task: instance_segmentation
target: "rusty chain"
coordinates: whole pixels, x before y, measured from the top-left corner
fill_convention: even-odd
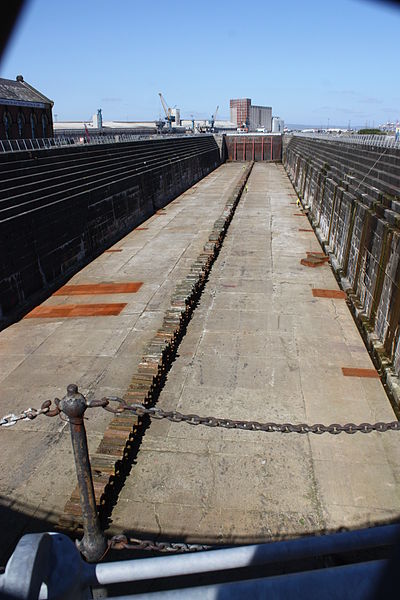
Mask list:
[[[387,422],[365,423],[358,424],[348,423],[343,425],[335,423],[327,425],[317,423],[312,425],[304,423],[299,424],[266,422],[262,423],[255,421],[237,420],[214,417],[203,417],[196,414],[183,414],[177,411],[165,411],[156,407],[147,408],[141,404],[128,404],[123,399],[116,397],[110,397],[102,399],[111,402],[117,402],[120,406],[114,409],[109,404],[104,406],[105,410],[115,413],[120,413],[128,410],[139,416],[147,415],[155,419],[166,419],[175,423],[184,422],[190,425],[201,425],[211,427],[220,427],[228,429],[235,429],[251,431],[259,431],[269,433],[277,432],[284,433],[295,433],[304,434],[308,433],[317,434],[329,433],[335,435],[342,433],[353,434],[357,432],[366,433],[374,432],[400,431],[400,421]]]
[[[298,423],[300,424],[250,421],[229,419],[209,416],[203,417],[196,414],[184,414],[177,411],[165,411],[157,407],[148,408],[142,404],[136,403],[128,404],[124,399],[117,397],[109,397],[98,400],[87,401],[81,394],[80,396],[87,408],[95,408],[100,407],[114,414],[122,413],[128,410],[138,417],[147,416],[158,420],[165,419],[175,423],[185,422],[190,425],[199,425],[251,431],[290,433],[307,434],[305,433],[320,434],[327,433],[335,435],[342,433],[353,434],[357,432],[366,433],[374,432],[400,431],[400,421],[353,424],[349,423],[343,425],[335,423],[329,425]],[[136,551],[140,550],[164,553],[183,553],[201,551],[210,549],[213,547],[200,544],[190,544],[182,542],[169,542],[129,538],[124,535],[117,535],[108,540],[107,549]],[[43,414],[48,417],[63,416],[62,403],[59,399],[55,398],[55,408],[50,400],[43,402],[40,409],[29,408],[17,414],[9,414],[0,419],[0,426],[9,427],[22,420],[32,420]],[[114,401],[119,406],[113,407]]]
[[[44,401],[40,409],[30,408],[27,409],[18,414],[11,413],[6,415],[0,419],[0,426],[9,427],[15,425],[18,421],[25,420],[32,420],[43,414],[47,416],[54,416],[60,412],[58,408],[56,409],[50,409],[51,401]],[[50,413],[56,413],[54,414],[48,414]]]
[[[342,424],[334,423],[327,425],[318,423],[314,424],[298,423],[300,424],[286,423],[264,422],[229,419],[209,416],[205,417],[194,414],[184,414],[177,411],[165,411],[156,407],[148,408],[141,404],[134,403],[130,404],[118,397],[109,397],[98,400],[87,402],[87,408],[94,408],[101,407],[110,412],[117,414],[128,410],[139,417],[146,415],[158,420],[165,419],[175,423],[184,422],[193,426],[201,425],[209,427],[219,427],[227,429],[234,429],[272,433],[278,432],[282,433],[319,434],[328,433],[334,435],[342,433],[353,434],[359,432],[364,433],[394,431],[400,431],[400,421],[368,423],[366,422],[358,424],[352,423]],[[43,414],[50,418],[60,414],[59,399],[55,399],[56,408],[51,409],[51,401],[45,401],[39,409],[29,408],[17,415],[9,414],[0,419],[0,426],[11,426],[21,420],[32,420]],[[116,401],[119,405],[116,409],[109,404]]]
[[[59,408],[60,400],[55,397],[55,408],[51,408],[52,401],[48,400],[43,402],[40,409],[30,408],[27,409],[18,414],[11,413],[6,415],[0,419],[0,426],[7,427],[15,425],[18,421],[25,420],[33,420],[39,416],[44,415],[48,417],[54,417],[62,413],[61,409]],[[86,403],[87,408],[94,408],[101,407],[106,408],[109,403],[108,399],[104,398],[101,401],[93,400]]]
[[[210,546],[199,544],[191,544],[180,542],[159,542],[152,540],[144,540],[133,538],[129,538],[124,535],[114,535],[108,542],[109,549],[120,550],[139,550],[152,551],[166,553],[176,553],[193,552],[207,550],[214,547]]]

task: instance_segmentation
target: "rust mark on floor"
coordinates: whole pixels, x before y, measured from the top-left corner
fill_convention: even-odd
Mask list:
[[[105,250],[105,253],[109,253],[122,252],[123,249],[122,248],[119,248],[115,249],[111,249]]]
[[[62,287],[53,294],[53,296],[85,295],[115,294],[120,293],[135,293],[139,290],[143,283],[144,282],[127,282],[125,283],[111,283],[89,284],[84,284],[66,285]]]
[[[325,298],[342,299],[346,299],[347,295],[344,291],[340,290],[326,289],[321,289],[315,288],[311,290],[314,297]]]
[[[302,232],[312,232],[313,234],[314,230],[312,229],[303,229],[301,228],[297,231]]]
[[[147,230],[150,228],[146,227],[137,227],[136,226],[135,231],[142,231]]]
[[[300,260],[300,264],[307,267],[312,268],[314,268],[322,266],[326,264],[326,261],[320,260],[322,259],[314,258],[310,257],[310,258]]]
[[[301,259],[300,263],[305,266],[314,268],[326,265],[330,258],[323,253],[319,252],[307,252],[307,258]]]
[[[126,305],[126,303],[113,303],[111,304],[75,304],[55,306],[41,306],[37,307],[27,314],[24,318],[65,318],[96,316],[118,316]]]
[[[359,368],[346,367],[342,367],[342,372],[344,376],[356,377],[367,378],[380,378],[379,374],[375,369]]]

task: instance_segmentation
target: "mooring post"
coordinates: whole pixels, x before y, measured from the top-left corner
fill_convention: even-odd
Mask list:
[[[67,416],[69,422],[77,476],[84,534],[82,540],[76,543],[80,551],[89,562],[98,561],[105,553],[107,546],[106,538],[101,528],[96,506],[93,482],[88,450],[87,440],[83,417],[88,405],[84,396],[78,392],[78,387],[74,384],[70,384],[67,388],[67,393],[58,404],[59,409]]]

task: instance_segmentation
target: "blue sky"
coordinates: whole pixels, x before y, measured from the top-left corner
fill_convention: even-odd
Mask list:
[[[399,36],[400,28],[400,10],[387,3],[358,0],[332,0],[328,3],[320,0],[286,1],[202,0],[197,2],[178,0],[30,0],[3,58],[0,71],[1,76],[12,79],[19,73],[30,83],[55,101],[54,112],[60,120],[87,119],[101,106],[105,119],[155,119],[162,113],[158,93],[162,92],[169,104],[180,108],[182,116],[209,117],[220,106],[219,116],[229,117],[229,98],[250,96],[254,104],[270,105],[286,122],[316,125],[353,125],[376,124],[400,118]]]

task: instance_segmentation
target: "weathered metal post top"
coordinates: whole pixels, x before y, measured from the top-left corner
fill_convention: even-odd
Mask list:
[[[77,385],[71,383],[67,388],[67,393],[62,399],[56,402],[58,407],[68,418],[70,425],[71,436],[77,475],[84,533],[82,540],[77,543],[78,548],[89,562],[98,561],[105,553],[107,546],[106,538],[101,529],[99,517],[97,511],[86,434],[83,417],[87,408],[94,405],[88,403],[83,395],[79,393]]]

